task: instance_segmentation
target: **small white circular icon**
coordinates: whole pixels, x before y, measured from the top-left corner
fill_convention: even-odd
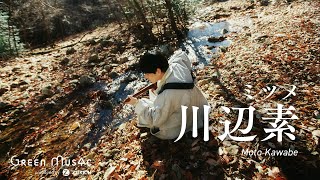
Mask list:
[[[63,176],[69,176],[70,175],[70,171],[67,169],[63,169],[62,174],[63,172]]]

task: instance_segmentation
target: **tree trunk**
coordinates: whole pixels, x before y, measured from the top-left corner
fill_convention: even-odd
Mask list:
[[[184,38],[183,34],[182,33],[178,28],[176,23],[173,11],[172,3],[171,0],[165,0],[165,5],[168,11],[168,15],[170,20],[171,26],[173,30],[177,36],[178,40],[180,40]]]
[[[146,33],[150,39],[149,40],[153,42],[153,41],[157,40],[156,39],[152,31],[152,25],[149,24],[151,23],[148,23],[144,13],[140,5],[137,1],[138,0],[133,0],[133,3],[129,0],[129,3],[133,5],[134,7],[134,9],[137,15],[138,15],[138,19],[140,19],[141,20],[144,27],[144,29]]]
[[[123,15],[127,21],[128,24],[131,25],[131,23],[130,19],[126,13],[122,5],[121,6],[121,2],[120,4],[118,0],[117,1],[117,5],[120,9]]]
[[[10,19],[11,15],[10,12],[11,6],[9,1],[8,8],[8,17],[7,21],[8,31],[8,39],[9,53],[11,54],[12,53],[11,38],[12,35],[10,25]]]
[[[154,23],[154,26],[155,24],[158,31],[158,33],[162,35],[161,30],[159,27],[158,23],[159,25],[159,23],[156,18],[157,17],[156,13],[156,9],[153,8],[151,3],[149,2],[151,1],[147,1],[147,3],[150,7],[150,10],[152,15],[152,19]]]
[[[12,7],[12,5],[11,0],[9,2],[8,9],[9,7],[9,13],[8,24],[12,24],[13,25],[9,26],[10,31],[8,31],[12,33],[13,43],[15,54],[18,55],[18,52],[16,39],[15,30],[13,24],[14,23],[11,23]]]

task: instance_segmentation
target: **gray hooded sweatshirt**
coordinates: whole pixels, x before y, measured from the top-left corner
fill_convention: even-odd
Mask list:
[[[203,127],[203,120],[204,116],[203,109],[203,105],[208,105],[207,100],[197,86],[192,89],[165,89],[162,93],[158,94],[162,86],[166,83],[192,83],[193,79],[191,73],[191,62],[186,53],[180,50],[174,53],[169,59],[169,67],[161,80],[157,82],[157,89],[153,92],[149,91],[149,99],[141,98],[135,106],[135,111],[138,116],[138,127],[147,127],[151,129],[151,134],[161,139],[172,139],[177,138],[181,131],[182,119],[182,113],[181,106],[188,106],[187,115],[186,132],[192,129],[193,122],[192,106],[196,106],[200,108],[198,109],[197,128]],[[157,132],[152,131],[152,129],[157,129]]]

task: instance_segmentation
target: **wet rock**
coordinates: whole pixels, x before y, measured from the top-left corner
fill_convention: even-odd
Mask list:
[[[113,71],[114,72],[111,72],[109,76],[113,79],[119,76],[119,74]]]
[[[221,42],[225,40],[226,38],[222,36],[220,37],[210,37],[209,36],[208,41],[212,43],[218,42]]]
[[[113,105],[112,102],[108,101],[101,101],[100,104],[101,108],[108,109],[113,109]]]
[[[92,54],[89,58],[87,63],[99,63],[103,60],[100,58],[99,58],[98,54],[94,54],[96,53]]]
[[[223,53],[227,52],[228,47],[221,46],[220,48],[221,52],[225,52]]]
[[[84,76],[81,76],[79,80],[80,86],[82,86],[91,85],[95,83],[95,78],[91,77],[87,75],[82,75]]]
[[[66,55],[68,55],[72,54],[76,52],[76,51],[73,47],[68,49],[67,48]]]
[[[106,65],[102,68],[108,72],[112,69],[112,66],[108,65]]]
[[[70,61],[70,59],[66,57],[62,59],[59,64],[61,65],[65,65],[64,66],[68,64]]]
[[[52,86],[50,85],[48,85],[44,87],[41,89],[41,94],[46,97],[52,96],[54,93],[52,90]]]
[[[222,34],[225,34],[229,32],[227,29],[223,29],[222,32]]]
[[[91,45],[94,45],[98,43],[94,40],[96,39],[90,39],[88,43]]]

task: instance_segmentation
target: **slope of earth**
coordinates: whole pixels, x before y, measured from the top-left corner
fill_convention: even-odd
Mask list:
[[[250,3],[239,0],[201,4],[195,17],[203,21],[214,23],[232,19],[248,18],[250,23],[243,29],[225,34],[232,42],[231,47],[220,49],[209,65],[197,70],[198,85],[206,94],[211,105],[210,124],[210,138],[208,142],[203,141],[203,132],[196,138],[192,138],[189,132],[178,142],[162,141],[151,136],[147,129],[136,128],[136,118],[121,125],[114,131],[107,130],[103,123],[106,119],[103,115],[111,112],[115,105],[114,96],[100,88],[112,83],[115,78],[135,68],[134,64],[144,49],[135,48],[135,38],[116,25],[110,25],[82,35],[78,35],[47,49],[37,50],[26,55],[7,62],[1,62],[0,111],[1,115],[0,134],[0,152],[1,156],[0,177],[11,179],[38,179],[42,178],[61,179],[233,179],[298,179],[312,177],[317,177],[320,164],[319,150],[320,124],[319,93],[320,89],[319,40],[320,25],[319,12],[319,1],[294,1],[289,4],[278,1],[273,4]],[[288,115],[283,117],[289,122],[283,126],[282,143],[278,142],[276,137],[263,141],[269,134],[264,129],[273,127],[270,120],[262,119],[268,116],[268,109],[272,108],[277,109],[279,103],[286,107],[293,106],[296,110],[290,109],[298,118]],[[244,113],[243,120],[239,129],[246,129],[248,120],[252,118],[253,124],[251,131],[244,135],[237,130],[230,134],[235,137],[257,136],[250,142],[237,141],[230,137],[221,142],[221,135],[225,130],[226,120],[231,121],[230,132],[236,123],[239,115],[236,108],[250,108],[255,108],[254,114]],[[262,153],[242,154],[247,150],[268,151],[289,149],[299,151],[297,156],[279,156]],[[66,160],[57,166],[50,164],[59,155]],[[24,165],[17,159],[32,159],[29,165]],[[129,76],[123,79],[126,83],[134,81],[137,77]],[[231,112],[226,114],[225,108],[230,108]],[[33,160],[46,162],[41,165]],[[13,163],[9,162],[14,155]],[[291,132],[289,126],[295,129]]]

